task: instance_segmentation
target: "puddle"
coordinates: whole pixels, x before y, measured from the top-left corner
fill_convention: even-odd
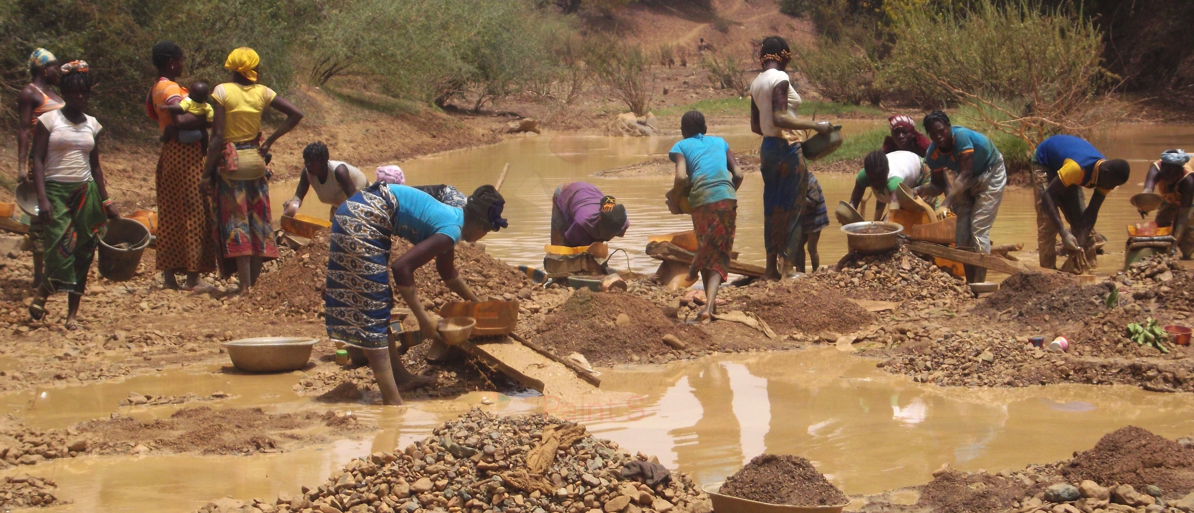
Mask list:
[[[601,179],[589,176],[596,172],[665,156],[678,137],[650,139],[549,134],[541,136],[513,138],[495,145],[451,152],[401,163],[411,184],[451,183],[467,193],[477,186],[495,181],[505,163],[512,164],[503,190],[512,227],[484,239],[493,254],[514,265],[541,265],[550,219],[550,200],[556,186],[579,179],[591,182],[626,205],[632,226],[625,237],[610,244],[629,253],[631,267],[638,272],[651,272],[659,265],[643,253],[649,235],[692,229],[689,217],[669,215],[662,197],[671,184],[670,178]],[[1127,199],[1140,190],[1149,165],[1165,150],[1194,140],[1194,126],[1170,125],[1126,125],[1107,130],[1093,140],[1110,157],[1128,159],[1133,172],[1128,184],[1111,194],[1102,209],[1097,229],[1110,238],[1099,271],[1105,275],[1121,267],[1127,225],[1141,220]],[[997,244],[1023,243],[1026,251],[1036,250],[1035,212],[1031,191],[1027,188],[1007,191],[991,236]],[[762,263],[765,256],[762,237],[762,183],[758,175],[750,175],[739,192],[738,233],[735,248],[746,262]],[[817,175],[831,209],[837,201],[848,199],[853,187],[852,176],[825,173]],[[846,239],[833,220],[820,239],[821,263],[835,263],[846,251]],[[714,127],[710,132],[725,137],[736,152],[756,151],[760,140],[744,126]],[[282,201],[290,198],[296,182],[274,184],[272,197],[278,213]],[[866,120],[844,121],[846,136],[882,124]],[[305,203],[303,213],[321,217],[328,215],[325,207],[313,200]],[[618,269],[626,268],[627,260],[617,255],[610,265]],[[370,173],[376,164],[360,166]]]
[[[256,404],[275,412],[324,407],[351,411],[380,430],[360,441],[349,440],[282,453],[240,457],[181,455],[82,458],[44,463],[31,469],[35,475],[49,475],[59,483],[59,497],[75,502],[59,511],[192,511],[207,501],[227,495],[242,499],[273,499],[280,490],[295,494],[301,486],[318,484],[352,458],[404,446],[429,434],[435,426],[477,405],[500,415],[544,411],[586,424],[598,436],[614,440],[629,450],[658,456],[663,464],[692,474],[703,484],[722,480],[752,457],[763,452],[798,454],[810,459],[839,486],[849,494],[869,494],[928,481],[931,472],[947,462],[960,469],[997,471],[1062,459],[1092,446],[1103,434],[1131,423],[1171,438],[1194,433],[1194,394],[1150,394],[1136,388],[1054,385],[1046,388],[961,390],[916,384],[876,369],[873,361],[854,357],[831,348],[750,356],[728,355],[666,365],[603,369],[604,392],[573,399],[529,394],[512,397],[494,393],[471,393],[454,400],[416,402],[402,409],[352,404],[325,405],[289,394],[262,398],[288,387],[298,377],[283,375],[253,383],[258,376],[168,375],[72,389],[49,391],[45,409],[15,411],[32,425],[65,425],[70,417],[105,417],[130,386],[149,394],[171,386],[224,388],[237,391],[242,398],[212,403],[216,408]],[[81,409],[106,396],[93,413],[68,413],[68,402]],[[170,415],[175,407],[151,408],[137,415]],[[27,467],[7,470],[0,475],[31,470]]]

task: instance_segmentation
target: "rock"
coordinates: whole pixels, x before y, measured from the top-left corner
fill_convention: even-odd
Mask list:
[[[667,513],[673,509],[674,505],[670,502],[664,499],[660,498],[656,498],[651,505],[651,509],[653,509],[658,513]]]
[[[1110,497],[1110,490],[1107,488],[1099,485],[1093,481],[1089,480],[1085,480],[1080,483],[1079,488],[1080,494],[1084,497],[1099,500],[1108,500]]]
[[[673,334],[666,334],[662,337],[662,341],[668,346],[678,350],[682,350],[686,349],[686,344]]]
[[[1173,280],[1174,276],[1172,272],[1168,270],[1156,276],[1156,280],[1159,282],[1168,282]]]
[[[620,512],[630,504],[631,500],[629,496],[621,495],[606,502],[603,508],[606,513],[616,513]]]
[[[1170,503],[1171,507],[1187,513],[1194,513],[1194,492],[1193,492],[1174,502]]]
[[[7,255],[18,254],[26,250],[27,244],[27,238],[23,236],[0,235],[0,255]]]
[[[621,327],[628,326],[631,322],[630,318],[627,314],[623,313],[619,313],[615,319],[615,326]]]
[[[1113,502],[1129,506],[1136,507],[1147,506],[1153,504],[1156,500],[1151,496],[1136,492],[1131,485],[1120,485],[1113,490],[1111,495]]]
[[[590,362],[586,359],[584,355],[574,352],[570,354],[569,353],[568,358],[572,360],[576,363],[582,367],[586,369],[592,369]]]
[[[597,487],[602,483],[599,481],[601,480],[590,474],[586,473],[581,476],[581,480],[586,486],[593,487]]]
[[[149,401],[147,397],[141,394],[135,392],[131,392],[127,399],[130,405],[140,405],[147,404]]]
[[[637,500],[638,504],[645,506],[649,506],[653,504],[655,497],[650,492],[646,491],[639,491],[637,496]]]
[[[530,118],[524,118],[519,120],[514,120],[507,123],[506,129],[506,133],[531,133],[540,134],[541,130],[538,126],[537,120]]]
[[[218,399],[227,398],[231,395],[227,393],[222,391],[218,391],[211,393],[210,397]]]
[[[994,361],[994,354],[989,350],[987,350],[978,356],[979,360],[984,361],[990,363]]]
[[[945,463],[938,469],[931,474],[934,478],[938,477],[952,471],[952,466],[948,462]]]
[[[428,478],[424,477],[419,479],[414,483],[410,485],[410,491],[417,493],[423,493],[428,492],[432,490],[434,486],[433,482]]]
[[[1154,485],[1149,485],[1145,487],[1145,493],[1156,498],[1162,498],[1163,492],[1158,486]]]
[[[1052,513],[1083,513],[1083,511],[1069,504],[1058,504],[1051,509]]]
[[[85,439],[78,439],[71,442],[68,446],[68,450],[75,452],[85,452],[88,447],[88,441]]]
[[[144,445],[138,444],[133,448],[131,452],[135,455],[144,455],[149,453],[150,449]]]
[[[1048,487],[1043,494],[1046,501],[1058,503],[1077,501],[1081,496],[1079,489],[1067,483],[1059,483]]]
[[[411,493],[410,485],[404,480],[399,480],[391,489],[391,493],[400,499],[409,497]]]

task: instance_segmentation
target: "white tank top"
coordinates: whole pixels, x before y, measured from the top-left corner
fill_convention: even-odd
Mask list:
[[[329,160],[327,182],[321,183],[317,177],[308,171],[304,171],[307,175],[308,182],[315,192],[321,202],[331,205],[338,205],[347,200],[347,194],[336,180],[334,175],[335,171],[340,165],[344,165],[348,170],[350,179],[358,191],[368,186],[368,180],[358,168],[341,161]]]

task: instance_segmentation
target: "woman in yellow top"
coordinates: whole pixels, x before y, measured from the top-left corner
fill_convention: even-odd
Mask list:
[[[238,293],[242,293],[254,283],[265,260],[277,258],[277,249],[272,239],[272,224],[265,160],[273,143],[295,127],[304,116],[297,107],[280,97],[271,89],[258,83],[259,56],[253,49],[242,47],[231,52],[223,66],[232,73],[232,81],[218,85],[212,92],[214,114],[208,154],[201,186],[209,190],[214,185],[213,211],[216,218],[215,231],[222,275],[230,275],[233,261],[239,278]],[[265,141],[261,139],[261,119],[265,109],[271,107],[286,115],[286,119]]]

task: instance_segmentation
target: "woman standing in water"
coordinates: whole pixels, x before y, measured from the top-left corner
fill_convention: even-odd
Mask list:
[[[39,212],[46,248],[45,277],[28,309],[32,319],[41,320],[46,316],[45,303],[50,294],[62,290],[68,291],[68,312],[64,327],[69,330],[80,329],[76,317],[102,229],[110,218],[118,217],[119,213],[107,193],[96,138],[103,128],[94,117],[86,114],[92,81],[88,65],[82,61],[73,61],[61,66],[61,86],[65,107],[39,115],[33,142],[33,180],[38,194]]]
[[[259,274],[263,262],[277,258],[278,252],[272,237],[271,214],[265,158],[274,142],[294,128],[303,117],[303,113],[294,105],[279,96],[271,89],[258,83],[260,58],[255,51],[245,46],[231,52],[223,66],[232,73],[232,81],[217,86],[212,93],[214,114],[207,162],[200,186],[206,189],[214,182],[215,186],[213,205],[217,225],[216,232],[222,274],[229,275],[234,263],[239,281],[237,293],[242,293],[252,286]],[[264,110],[271,107],[286,115],[285,121],[263,142],[261,136],[261,120]]]
[[[174,137],[163,143],[156,170],[157,203],[160,222],[156,246],[156,266],[163,274],[165,288],[204,292],[214,289],[200,280],[200,273],[215,271],[215,245],[211,235],[211,210],[208,198],[200,192],[199,182],[203,172],[205,153],[199,141],[184,143]],[[158,121],[160,130],[164,132],[170,127],[191,130],[204,128],[206,121],[193,114],[174,114],[167,107],[180,103],[189,92],[175,81],[182,73],[184,56],[182,48],[170,41],[160,41],[153,46],[152,58],[158,77],[147,99],[150,115]],[[186,273],[185,283],[181,288],[176,281],[176,273]]]
[[[19,123],[17,128],[18,148],[18,168],[17,183],[28,182],[33,155],[30,151],[32,146],[32,135],[38,119],[42,114],[63,108],[64,104],[62,98],[50,87],[58,84],[60,73],[58,62],[53,54],[41,47],[32,52],[29,59],[29,67],[31,82],[22,90],[18,100]],[[39,218],[32,218],[29,236],[33,252],[34,274],[32,286],[35,290],[40,284],[43,273],[44,247],[41,224]]]
[[[337,209],[333,219],[325,293],[325,319],[329,338],[364,349],[386,405],[403,404],[399,391],[413,389],[432,383],[431,377],[411,375],[406,369],[396,348],[389,349],[387,330],[394,301],[390,283],[391,274],[401,296],[417,320],[424,339],[439,339],[437,324],[424,309],[415,287],[414,271],[434,259],[438,273],[449,289],[467,301],[480,301],[455,269],[454,248],[459,241],[475,242],[491,232],[508,226],[502,216],[505,201],[492,185],[481,186],[468,198],[464,209],[451,207],[412,187],[377,182],[354,195]],[[401,237],[415,245],[390,264],[392,237]]]
[[[760,152],[760,169],[764,185],[765,244],[767,257],[765,279],[776,280],[781,278],[777,259],[782,255],[791,265],[797,262],[796,252],[801,252],[806,232],[819,234],[819,228],[809,225],[802,219],[808,197],[815,181],[807,169],[799,143],[791,143],[784,137],[783,130],[814,130],[820,133],[828,133],[833,129],[829,123],[808,121],[797,119],[795,112],[801,101],[785,70],[791,59],[790,47],[782,37],[770,36],[763,41],[759,56],[764,71],[751,84],[751,126],[754,133],[763,136]],[[815,220],[824,217],[824,223],[828,225],[828,218],[814,212]]]

